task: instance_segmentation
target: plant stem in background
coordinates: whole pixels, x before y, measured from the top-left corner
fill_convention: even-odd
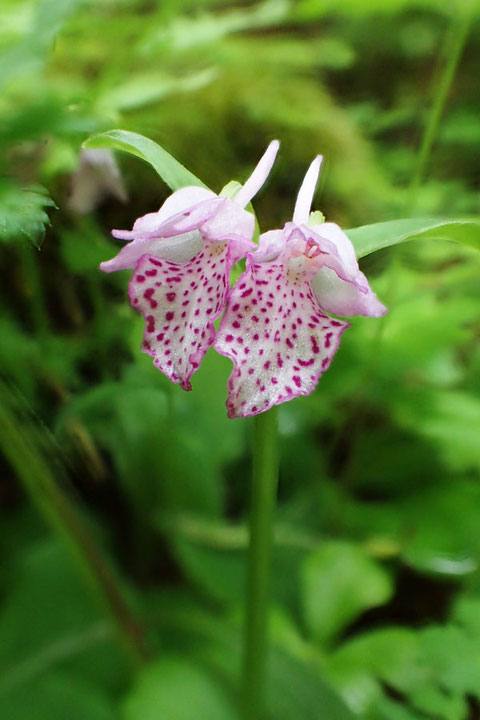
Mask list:
[[[29,305],[29,310],[34,331],[41,341],[47,336],[49,328],[49,319],[45,299],[45,293],[40,272],[39,259],[40,252],[29,242],[25,241],[20,244],[21,263],[22,262],[24,278]]]
[[[424,131],[414,171],[411,180],[407,197],[407,215],[413,214],[415,208],[418,191],[424,176],[425,170],[437,133],[440,121],[452,84],[465,43],[473,16],[475,3],[473,0],[467,0],[459,4],[455,21],[452,26],[450,34],[446,38],[444,50],[441,55],[444,69],[440,69],[437,86],[435,90],[433,102]]]
[[[66,493],[62,490],[40,448],[33,424],[25,413],[25,407],[19,407],[18,398],[2,383],[0,387],[0,448],[11,465],[29,497],[37,507],[47,523],[64,542],[85,577],[111,618],[124,647],[137,665],[145,658],[142,631],[125,600],[123,591],[97,543]]]
[[[242,690],[243,716],[244,720],[265,720],[265,691],[267,671],[268,639],[268,620],[273,532],[273,526],[278,478],[277,431],[277,412],[275,407],[266,412],[255,417],[254,426],[250,520],[250,540],[248,553],[243,686]]]

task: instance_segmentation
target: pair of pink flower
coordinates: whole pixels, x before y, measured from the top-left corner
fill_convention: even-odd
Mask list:
[[[130,241],[113,259],[101,264],[102,270],[109,272],[124,269],[134,269],[129,288],[130,303],[146,318],[143,349],[154,358],[154,364],[172,380],[186,390],[191,390],[190,380],[210,346],[233,361],[234,368],[229,380],[227,406],[229,417],[243,417],[257,414],[294,397],[311,393],[336,352],[341,335],[350,323],[329,317],[325,313],[343,316],[364,315],[379,316],[387,312],[370,288],[366,277],[359,269],[352,244],[336,223],[320,223],[310,209],[321,163],[320,155],[312,162],[299,191],[292,221],[283,228],[260,235],[258,248],[253,241],[255,216],[244,209],[266,180],[279,148],[279,141],[272,141],[247,182],[232,199],[215,195],[212,191],[199,187],[185,187],[173,193],[156,213],[147,214],[136,221],[131,231],[113,230],[114,237]],[[233,265],[246,256],[246,269],[231,290],[230,272]],[[223,312],[219,330],[215,331],[214,322]]]

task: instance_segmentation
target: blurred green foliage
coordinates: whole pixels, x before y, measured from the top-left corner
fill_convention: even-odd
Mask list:
[[[217,192],[231,179],[243,178],[271,137],[282,139],[281,155],[269,185],[255,204],[262,228],[275,227],[290,218],[297,186],[314,152],[325,154],[321,207],[327,217],[349,227],[388,223],[351,232],[359,248],[410,235],[411,242],[367,256],[363,265],[390,311],[384,321],[356,318],[318,391],[280,408],[282,463],[275,543],[269,706],[274,720],[474,720],[480,717],[480,314],[479,195],[480,15],[478,8],[424,183],[416,199],[417,217],[390,223],[406,214],[407,193],[420,137],[435,89],[437,61],[453,21],[467,3],[432,0],[269,0],[241,3],[225,0],[2,0],[0,32],[0,249],[5,269],[2,280],[0,445],[3,453],[0,493],[0,718],[7,720],[232,720],[237,708],[249,472],[249,421],[228,421],[224,408],[229,362],[209,352],[189,395],[172,386],[139,351],[143,320],[125,302],[127,275],[101,276],[97,264],[117,252],[109,231],[157,208],[169,191],[143,161],[119,154],[121,176],[109,158],[98,165],[78,156],[86,136],[118,126],[151,137]]]

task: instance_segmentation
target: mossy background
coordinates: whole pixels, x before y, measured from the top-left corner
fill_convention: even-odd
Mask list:
[[[216,191],[232,179],[244,179],[271,138],[282,141],[278,163],[255,205],[261,228],[277,227],[290,218],[299,182],[315,153],[326,156],[315,207],[346,228],[408,216],[467,218],[480,215],[480,9],[469,2],[434,0],[269,0],[242,3],[214,0],[3,0],[0,12],[0,253],[2,260],[0,474],[0,718],[6,720],[232,720],[236,716],[248,502],[250,421],[228,421],[224,405],[230,362],[210,351],[188,394],[169,384],[140,350],[143,320],[126,303],[127,273],[103,276],[97,265],[118,251],[109,229],[130,227],[136,217],[156,209],[170,192],[146,163],[119,153],[120,177],[79,167],[80,144],[92,133],[119,127],[152,137]],[[269,692],[270,720],[475,720],[480,719],[480,254],[474,249],[439,240],[423,240],[376,253],[362,261],[372,285],[391,310],[385,321],[357,318],[315,393],[280,407],[281,467],[274,565],[273,644]],[[414,208],[408,194],[420,142],[455,25],[467,10],[473,13],[468,38]]]

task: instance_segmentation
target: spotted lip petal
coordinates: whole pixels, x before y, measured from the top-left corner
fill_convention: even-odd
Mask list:
[[[227,310],[221,322],[214,346],[217,351],[233,360],[234,368],[229,379],[227,407],[229,417],[246,417],[264,412],[274,405],[282,403],[300,395],[309,395],[316,386],[321,375],[329,366],[338,347],[341,335],[350,324],[343,321],[329,318],[323,313],[312,291],[308,280],[297,275],[289,277],[286,254],[280,255],[277,260],[256,263],[256,254],[248,253],[246,270],[229,294]]]
[[[157,257],[146,255],[139,260],[129,286],[130,303],[144,315],[145,323],[143,350],[154,358],[154,364],[172,380],[186,390],[191,390],[190,380],[213,341],[215,333],[213,322],[223,313],[229,284],[229,276],[232,263],[232,254],[227,242],[220,243],[206,242],[202,251],[187,263],[176,263]]]
[[[386,310],[373,293],[364,274],[359,269],[353,246],[337,225],[327,223],[313,227],[308,226],[310,209],[322,160],[318,155],[310,166],[300,189],[295,207],[293,221],[285,225],[284,229],[271,231],[261,236],[257,253],[247,253],[247,269],[229,294],[227,310],[222,320],[214,345],[216,350],[233,361],[234,367],[229,379],[227,406],[229,417],[244,417],[258,414],[297,396],[310,394],[329,365],[338,347],[342,333],[350,326],[348,322],[328,317],[324,311],[346,316],[383,314]]]

